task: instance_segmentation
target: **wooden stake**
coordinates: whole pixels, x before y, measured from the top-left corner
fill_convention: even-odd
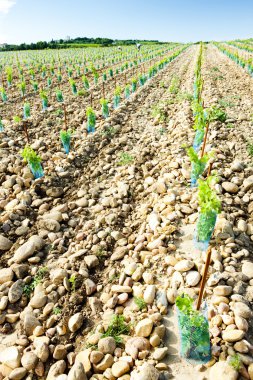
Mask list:
[[[201,158],[203,157],[205,153],[205,149],[206,145],[207,137],[209,129],[209,122],[206,127],[205,136],[204,135],[204,140],[201,153]]]
[[[211,162],[209,165],[207,176],[208,178],[211,174],[211,172],[213,163]]]
[[[91,108],[93,105],[93,101],[92,92],[90,92],[90,100]]]
[[[105,100],[105,89],[104,82],[102,82],[102,89],[103,97]]]
[[[126,72],[124,75],[125,84],[126,86],[127,81],[126,76]]]
[[[65,127],[66,132],[67,130],[67,115],[65,103],[63,103],[64,113],[64,117]]]
[[[209,247],[207,251],[207,256],[205,265],[204,269],[204,273],[201,282],[199,293],[197,304],[196,310],[200,310],[201,305],[204,291],[205,286],[208,272],[209,264],[210,266],[211,256],[211,248]]]
[[[29,143],[29,136],[27,126],[27,122],[25,119],[23,122],[23,128],[27,141],[28,145]]]

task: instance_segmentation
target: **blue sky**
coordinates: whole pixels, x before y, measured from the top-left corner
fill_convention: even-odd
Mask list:
[[[163,41],[172,41],[187,42],[203,40],[220,40],[253,37],[253,0],[166,0],[52,0],[0,0],[0,43],[6,42],[10,43],[35,42],[41,40],[61,39],[67,36],[74,37],[82,36],[93,37],[105,37],[121,39],[157,39]]]

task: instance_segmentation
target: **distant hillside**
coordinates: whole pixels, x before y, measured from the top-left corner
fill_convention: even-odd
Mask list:
[[[78,37],[73,39],[70,38],[57,40],[51,40],[50,42],[44,41],[37,41],[39,42],[29,44],[23,43],[19,45],[8,44],[4,44],[0,45],[0,51],[28,50],[54,49],[74,47],[95,47],[119,45],[132,45],[137,43],[146,44],[160,44],[164,43],[157,40],[117,40],[106,38],[102,38],[100,37],[96,38]]]

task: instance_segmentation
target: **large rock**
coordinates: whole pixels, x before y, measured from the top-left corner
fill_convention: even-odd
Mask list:
[[[239,187],[235,184],[231,182],[223,182],[222,185],[222,187],[226,192],[231,193],[237,193],[239,189]]]
[[[0,352],[0,363],[1,363],[13,369],[20,367],[21,361],[21,355],[17,347],[13,346],[6,348]]]
[[[92,350],[89,348],[85,349],[85,350],[78,353],[75,360],[76,364],[78,362],[82,363],[83,366],[86,373],[88,373],[91,369],[90,355]],[[102,360],[103,356],[103,354],[101,358]]]
[[[123,246],[124,247],[117,247],[113,254],[111,255],[111,259],[112,261],[116,261],[121,259],[125,257],[124,256],[128,253],[128,248]]]
[[[13,243],[7,238],[0,234],[0,251],[3,250],[1,251],[6,251],[10,249]]]
[[[199,282],[201,278],[201,277],[200,273],[196,271],[191,270],[187,272],[186,277],[186,282],[188,286],[196,286]]]
[[[21,361],[22,366],[28,370],[29,371],[35,369],[35,368],[37,364],[39,359],[38,358],[34,352],[27,352],[22,356]]]
[[[68,376],[68,380],[87,380],[87,377],[83,367],[82,363],[78,362],[76,363],[75,363],[69,372]]]
[[[19,380],[23,379],[26,375],[27,374],[27,370],[25,368],[21,367],[14,369],[13,370],[10,374],[9,377],[10,380]]]
[[[233,330],[231,330],[223,331],[222,336],[223,340],[227,342],[231,343],[239,341],[244,337],[245,333],[244,331],[235,329]]]
[[[47,295],[46,295],[42,292],[41,292],[34,294],[34,295],[31,299],[29,304],[34,308],[39,308],[44,307],[47,301]]]
[[[144,319],[140,321],[139,321],[135,328],[136,335],[140,337],[148,337],[151,333],[153,326],[153,322],[151,319],[147,318]]]
[[[251,317],[252,316],[252,312],[249,306],[242,302],[235,302],[231,307],[235,315],[246,319]]]
[[[142,337],[133,337],[129,339],[128,339],[126,343],[125,348],[126,353],[132,357],[133,359],[137,359],[139,351],[145,351],[150,349],[150,344],[148,340],[146,338]]]
[[[156,292],[156,288],[155,285],[148,285],[144,292],[143,298],[146,303],[148,304],[152,304],[154,300]]]
[[[114,351],[116,347],[116,343],[113,337],[107,337],[100,339],[98,343],[98,350],[105,354],[110,353],[108,354],[113,354]]]
[[[20,279],[13,283],[13,284],[10,288],[8,294],[9,299],[10,303],[14,303],[18,301],[21,297],[23,293],[23,287],[24,283],[23,280]]]
[[[11,268],[2,268],[4,269],[0,269],[0,285],[5,283],[6,282],[12,281],[14,274],[14,273]]]
[[[146,363],[143,364],[143,365],[139,367],[131,373],[131,375],[130,380],[158,380],[159,376],[159,372],[153,365]],[[218,379],[221,380],[218,377],[216,380]]]
[[[249,176],[248,178],[244,179],[243,183],[244,191],[247,191],[253,187],[253,176]]]
[[[209,380],[237,380],[238,376],[238,372],[230,366],[227,362],[223,361],[221,361],[216,363],[211,367],[209,375]]]
[[[50,367],[46,380],[55,380],[55,378],[59,375],[63,374],[66,368],[66,364],[64,360],[59,360]]]
[[[247,261],[243,263],[242,268],[242,273],[248,277],[249,279],[253,279],[253,263],[248,261]]]
[[[24,328],[27,335],[30,336],[32,335],[35,328],[35,327],[40,326],[40,322],[37,319],[33,314],[29,312],[29,313],[26,314],[24,318]]]
[[[112,367],[112,374],[117,378],[118,378],[126,373],[128,373],[130,369],[130,368],[129,364],[126,361],[120,360],[119,361],[113,364]]]
[[[69,329],[71,332],[75,332],[82,326],[83,322],[83,315],[80,313],[75,313],[69,320],[68,325]]]
[[[16,263],[20,263],[23,261],[24,261],[30,257],[33,256],[34,252],[40,250],[44,245],[45,244],[42,238],[41,239],[38,235],[34,235],[30,237],[29,240],[17,249],[13,257],[13,258]]]
[[[194,267],[194,262],[185,259],[180,261],[174,266],[176,267],[174,267],[176,271],[182,272],[186,272],[190,270]]]

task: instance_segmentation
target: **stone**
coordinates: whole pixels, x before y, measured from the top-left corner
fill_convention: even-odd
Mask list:
[[[156,212],[152,212],[149,216],[148,220],[149,226],[152,231],[156,231],[156,228],[160,225],[160,221],[161,219],[157,213]]]
[[[191,270],[194,266],[194,262],[193,262],[189,260],[183,260],[179,261],[174,267],[176,271],[181,272],[186,272]]]
[[[44,307],[47,302],[47,295],[46,295],[42,292],[41,292],[34,294],[34,295],[31,299],[29,304],[34,308],[40,308]]]
[[[144,292],[143,298],[146,303],[148,304],[152,304],[154,301],[155,297],[156,289],[155,285],[148,285]]]
[[[71,332],[75,332],[82,326],[83,322],[83,315],[80,313],[75,313],[69,320],[68,325],[69,329]]]
[[[0,234],[0,251],[5,251],[9,250],[12,246],[13,243],[7,238]]]
[[[90,354],[90,361],[92,364],[96,364],[100,362],[103,359],[104,355],[102,352],[98,351],[92,351]]]
[[[97,371],[102,372],[106,370],[106,369],[111,367],[114,361],[113,358],[114,357],[110,354],[106,354],[102,360],[98,364],[94,364],[93,366],[95,371]]]
[[[231,294],[233,290],[234,289],[230,286],[220,285],[221,286],[216,286],[213,291],[214,294],[220,296],[227,296]]]
[[[99,261],[97,256],[95,255],[89,255],[87,256],[84,257],[85,264],[86,262],[87,267],[91,269],[94,268],[99,265]]]
[[[66,368],[66,364],[64,360],[59,360],[50,367],[48,374],[46,378],[46,380],[55,380],[55,378],[59,375],[63,374]]]
[[[86,293],[88,296],[94,293],[95,291],[96,293],[97,288],[96,284],[90,279],[86,279],[84,283],[85,285]]]
[[[250,364],[248,368],[248,372],[250,379],[251,380],[253,380],[253,363],[251,364]]]
[[[114,351],[116,347],[116,343],[113,337],[107,337],[100,339],[98,343],[98,350],[105,354],[110,353],[108,354],[113,354]]]
[[[10,380],[19,380],[23,379],[26,375],[27,374],[27,370],[24,368],[22,367],[14,369],[10,374],[9,377]]]
[[[40,326],[40,323],[35,316],[31,313],[27,313],[24,318],[24,328],[27,335],[27,336],[31,336],[32,335],[35,328],[35,327]]]
[[[118,378],[123,375],[129,372],[130,370],[130,366],[126,361],[120,360],[119,361],[114,363],[112,366],[112,375]]]
[[[35,352],[35,353],[40,360],[45,364],[49,356],[49,351],[48,344],[44,342],[41,342],[41,343],[37,345]]]
[[[132,293],[132,289],[131,287],[126,285],[127,286],[123,285],[113,285],[111,288],[112,293]]]
[[[160,348],[156,348],[153,354],[153,358],[156,360],[160,361],[161,360],[166,356],[168,352],[168,348],[166,347],[162,347]]]
[[[129,355],[134,359],[137,359],[139,350],[140,351],[145,351],[150,349],[150,344],[148,340],[146,338],[142,337],[133,337],[129,339],[128,339],[125,345],[125,352]]]
[[[10,303],[14,303],[18,301],[21,297],[23,293],[23,289],[24,283],[22,279],[20,279],[13,283],[13,284],[10,288],[8,294],[9,301]]]
[[[57,285],[62,285],[64,278],[67,278],[68,276],[68,274],[66,270],[60,269],[55,269],[51,271],[50,272],[50,278],[56,286]]]
[[[245,303],[241,302],[235,302],[231,307],[235,315],[246,319],[250,318],[252,316],[252,312],[250,308]]]
[[[19,367],[20,367],[21,361],[21,355],[17,347],[13,346],[11,346],[4,349],[0,352],[0,363],[1,363],[11,368],[11,369],[15,369]]]
[[[248,226],[245,220],[241,219],[238,221],[238,226],[237,224],[238,229],[242,232],[246,232],[248,228]]]
[[[67,350],[65,346],[61,344],[57,345],[56,346],[53,353],[53,358],[57,360],[65,359],[67,355]]]
[[[158,370],[152,365],[148,363],[144,363],[144,364],[133,371],[132,371],[131,375],[130,380],[158,380],[160,374]],[[217,380],[219,378],[215,379]]]
[[[238,372],[231,366],[226,362],[224,361],[220,361],[218,362],[217,362],[211,367],[209,375],[209,380],[237,380],[238,376]]]
[[[82,363],[78,362],[76,363],[75,363],[69,372],[68,376],[68,380],[87,380],[87,377],[83,367]]]
[[[188,286],[192,286],[193,287],[197,285],[200,281],[201,280],[201,276],[199,272],[190,270],[190,271],[187,272],[186,277],[186,283]]]
[[[61,227],[60,224],[57,220],[51,219],[41,219],[39,222],[39,227],[42,229],[44,229],[51,232],[59,232]]]
[[[76,356],[75,362],[79,362],[82,363],[83,366],[86,373],[88,373],[91,369],[90,354],[91,356],[92,352],[91,348],[88,348],[84,350],[79,352]],[[102,359],[104,355],[102,354],[101,360]]]
[[[56,198],[61,197],[61,194],[62,196],[64,192],[63,188],[59,187],[49,187],[46,191],[46,195],[50,197]]]
[[[128,248],[123,246],[124,247],[117,247],[114,252],[111,256],[111,261],[115,261],[120,260],[123,258],[124,258],[124,256],[128,254]]]
[[[14,274],[14,273],[11,268],[2,268],[4,269],[0,269],[0,285],[5,283],[6,282],[12,281]]]
[[[251,262],[247,261],[243,263],[241,271],[242,271],[242,273],[250,279],[253,279],[253,262]]]
[[[33,370],[36,366],[38,362],[39,359],[38,358],[34,352],[25,352],[22,357],[21,359],[21,363],[23,367],[27,369],[28,371]]]
[[[249,176],[248,178],[244,179],[243,183],[244,191],[246,191],[250,190],[253,186],[253,176]]]
[[[226,192],[231,193],[233,194],[238,192],[239,191],[239,187],[235,184],[231,182],[226,182],[226,181],[222,183],[222,187]]]
[[[165,194],[167,192],[167,188],[164,182],[160,181],[158,181],[155,186],[156,186],[156,190],[158,194]]]
[[[136,335],[140,337],[147,337],[151,334],[153,326],[153,322],[151,319],[147,318],[144,319],[138,322],[135,328]]]
[[[45,244],[42,238],[41,239],[38,235],[34,235],[30,237],[29,240],[17,249],[13,257],[13,258],[16,263],[20,263],[23,261],[24,261],[33,255],[35,251],[39,251],[44,245]]]
[[[239,341],[244,337],[245,333],[245,331],[234,329],[236,330],[227,330],[222,332],[222,339],[227,342],[231,343]]]

